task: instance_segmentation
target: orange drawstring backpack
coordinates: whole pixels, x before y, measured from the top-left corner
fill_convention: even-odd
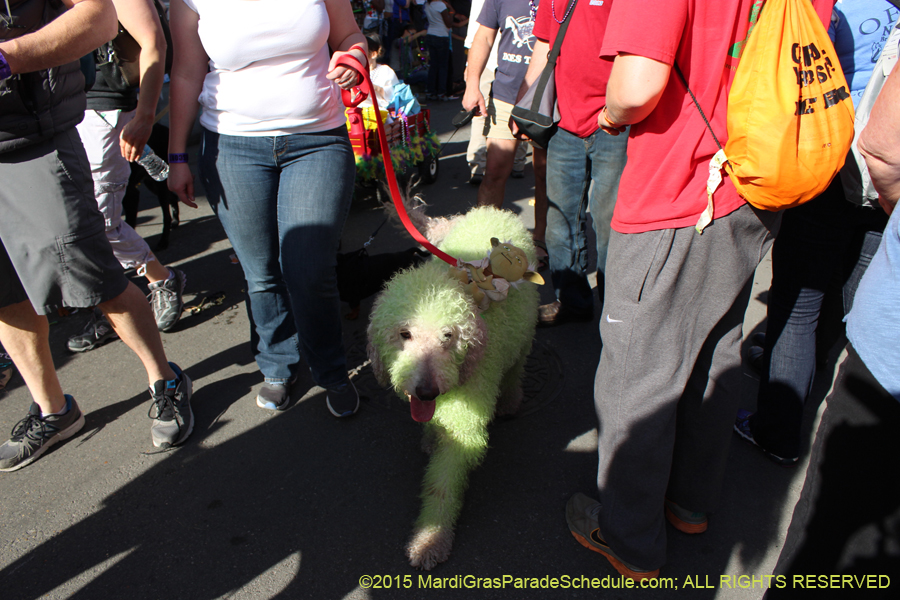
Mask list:
[[[712,157],[707,187],[708,205],[695,227],[700,233],[713,220],[713,193],[721,182],[721,169],[726,170],[741,197],[757,208],[774,211],[796,206],[814,198],[826,189],[843,165],[854,136],[854,110],[848,87],[831,40],[809,0],[766,0],[756,23],[748,35],[729,95],[727,119],[728,142]],[[676,65],[676,72],[686,81]]]

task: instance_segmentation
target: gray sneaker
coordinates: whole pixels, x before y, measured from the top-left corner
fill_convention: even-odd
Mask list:
[[[150,295],[150,301],[154,317],[159,331],[166,332],[170,331],[180,319],[183,307],[183,293],[186,281],[186,275],[181,271],[171,267],[168,267],[174,276],[166,280],[155,282],[149,284]]]
[[[351,416],[357,412],[360,404],[358,393],[353,383],[348,381],[347,383],[337,388],[326,390],[326,404],[329,411],[336,417],[346,417]]]
[[[36,403],[32,403],[28,415],[14,426],[10,439],[0,446],[0,472],[10,472],[22,468],[35,461],[57,442],[70,438],[83,428],[85,421],[83,414],[72,396],[66,395],[67,412],[62,415],[50,415],[43,418],[40,408]]]
[[[103,314],[95,311],[84,329],[83,333],[69,338],[67,346],[70,351],[79,353],[91,350],[119,337]]]
[[[291,389],[296,380],[296,376],[286,382],[276,383],[265,382],[258,393],[257,400],[257,406],[264,409],[274,411],[283,411],[288,407]]]
[[[697,512],[688,510],[680,506],[674,502],[666,498],[664,502],[665,514],[666,518],[675,528],[684,533],[691,534],[698,534],[706,531],[708,527],[708,518],[706,512]]]
[[[602,537],[599,526],[599,513],[602,508],[600,503],[581,493],[577,493],[569,499],[566,509],[566,520],[571,533],[581,545],[604,556],[619,573],[633,580],[658,578],[659,569],[651,570],[643,570],[628,563],[617,556]]]
[[[155,382],[150,389],[153,402],[148,412],[148,416],[152,419],[151,430],[152,443],[156,447],[167,448],[181,444],[191,434],[194,424],[194,419],[190,404],[192,392],[192,383],[189,377],[180,370],[178,366],[170,362],[169,366],[176,372],[176,380]],[[150,416],[155,411],[155,416]]]

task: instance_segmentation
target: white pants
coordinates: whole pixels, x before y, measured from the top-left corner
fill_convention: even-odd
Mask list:
[[[105,220],[106,233],[115,257],[125,269],[139,268],[155,258],[145,240],[136,233],[132,227],[122,220],[122,202],[131,171],[129,162],[121,155],[119,139],[122,131],[135,115],[134,111],[125,112],[118,110],[104,111],[86,110],[84,119],[77,127],[90,164],[96,200]]]

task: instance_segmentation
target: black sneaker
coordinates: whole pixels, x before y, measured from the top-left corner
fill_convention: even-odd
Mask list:
[[[183,293],[186,281],[186,276],[182,271],[169,267],[169,270],[174,274],[171,278],[149,284],[150,296],[150,301],[154,317],[159,331],[168,332],[176,325],[180,318],[183,308]]]
[[[339,418],[351,416],[357,412],[360,404],[358,392],[352,382],[349,382],[337,388],[326,390],[326,404],[332,415]]]
[[[785,467],[793,467],[797,465],[799,457],[781,457],[770,452],[761,446],[755,439],[749,425],[749,419],[754,413],[744,409],[739,409],[737,415],[734,426],[734,432],[741,438],[760,449],[765,456],[780,466]]]
[[[61,415],[42,416],[40,408],[36,403],[32,403],[28,415],[14,426],[10,439],[0,446],[0,471],[9,472],[22,468],[33,462],[57,442],[70,438],[83,428],[85,421],[83,414],[72,396],[65,395],[67,412]]]
[[[89,351],[119,337],[103,314],[96,311],[94,311],[82,334],[71,337],[67,342],[67,346],[70,351],[79,353]]]
[[[192,431],[194,424],[194,419],[190,404],[192,392],[192,384],[190,378],[180,370],[178,366],[170,362],[170,367],[176,372],[176,379],[167,381],[156,381],[150,389],[153,402],[147,415],[152,419],[151,430],[152,443],[155,447],[166,448],[178,445],[185,441]],[[156,415],[151,416],[155,409]]]

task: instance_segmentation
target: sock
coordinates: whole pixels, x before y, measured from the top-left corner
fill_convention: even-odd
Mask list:
[[[71,408],[69,400],[67,396],[66,402],[62,410],[54,413],[47,414],[42,412],[42,419],[50,416],[60,416],[66,414]]]

